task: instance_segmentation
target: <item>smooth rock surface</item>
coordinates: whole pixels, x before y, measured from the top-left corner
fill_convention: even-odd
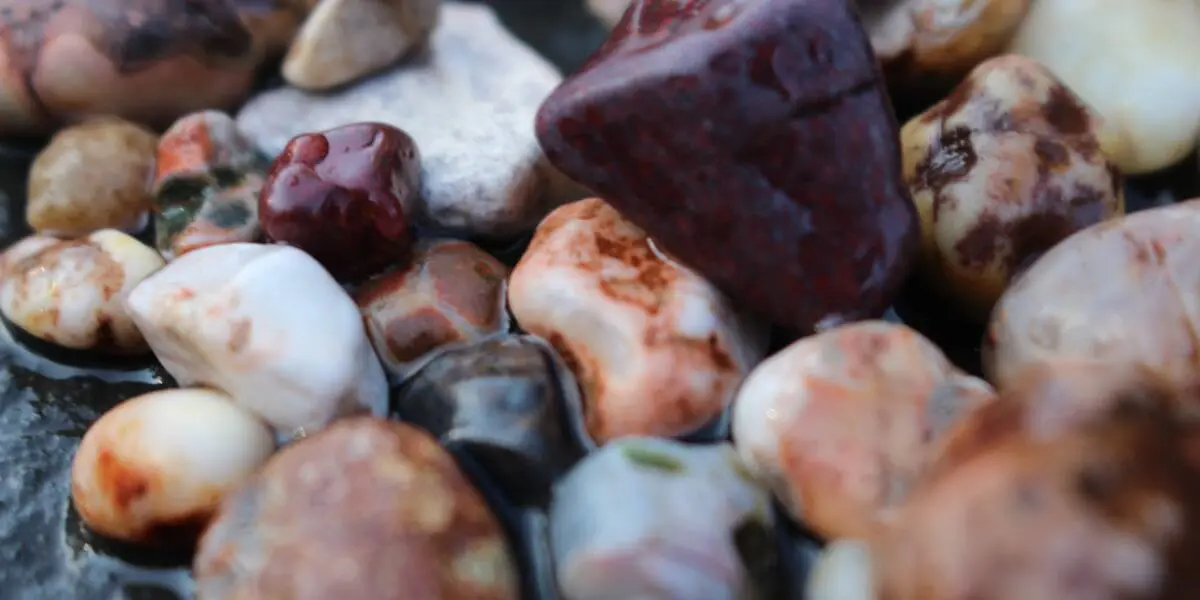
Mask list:
[[[155,198],[155,243],[160,252],[169,260],[192,250],[216,244],[258,241],[261,235],[258,214],[258,198],[264,183],[267,162],[238,130],[231,116],[218,111],[201,111],[178,119],[160,138],[156,153],[154,174],[151,190]]]
[[[518,600],[519,584],[514,562],[497,518],[451,457],[432,437],[411,425],[365,417],[348,419],[280,451],[250,482],[223,503],[220,513],[203,538],[194,562],[197,581],[197,600],[223,600],[231,598],[288,598],[296,600],[328,600],[334,598],[385,600]]]
[[[430,41],[429,52],[383,74],[332,94],[313,95],[292,87],[263,93],[247,104],[238,115],[239,126],[268,154],[277,155],[291,137],[305,132],[320,131],[359,121],[381,121],[409,132],[422,152],[423,217],[431,226],[460,233],[492,237],[512,236],[531,230],[554,203],[552,180],[557,175],[548,167],[534,137],[532,122],[538,104],[561,79],[556,69],[502,28],[493,11],[486,6],[444,3],[440,24]]]
[[[918,246],[917,217],[902,181],[897,126],[871,47],[851,0],[789,0],[690,2],[638,0],[597,53],[548,97],[537,113],[537,137],[550,160],[567,175],[594,191],[654,238],[662,248],[698,271],[733,299],[777,324],[799,331],[882,313],[904,280]]]
[[[1010,51],[1039,60],[1104,118],[1099,136],[1103,150],[1126,174],[1141,174],[1163,169],[1183,159],[1194,148],[1200,129],[1200,62],[1193,58],[1200,54],[1200,4],[1193,0],[1157,0],[1150,2],[1128,2],[1124,0],[1058,0],[1035,2],[1012,42]]]
[[[542,222],[509,280],[509,305],[520,327],[551,342],[579,380],[588,432],[598,444],[626,435],[681,436],[694,432],[722,417],[744,375],[762,358],[766,350],[766,331],[756,321],[737,311],[727,298],[698,274],[658,252],[648,236],[597,197],[559,207]]]
[[[387,406],[386,378],[365,334],[359,312],[347,294],[315,260],[299,250],[283,245],[223,244],[189,252],[143,282],[128,296],[128,310],[159,360],[181,385],[208,385],[229,394],[238,404],[260,416],[281,434],[311,433],[338,417],[364,413],[382,415]]]
[[[368,122],[347,124],[325,131],[302,134],[292,139],[274,161],[259,199],[258,215],[268,240],[289,244],[310,254],[340,281],[354,281],[376,273],[389,266],[405,266],[411,254],[413,239],[411,223],[420,189],[420,153],[407,133],[386,124]]]
[[[362,313],[368,335],[377,354],[389,372],[398,377],[407,375],[435,350],[446,345],[475,340],[507,329],[510,321],[505,303],[505,288],[508,269],[496,259],[469,242],[445,239],[423,241],[418,245],[411,266],[387,273],[369,281],[355,290],[354,298]]]
[[[324,90],[351,82],[391,65],[426,42],[437,23],[441,0],[324,0],[317,3],[292,42],[282,65],[282,75],[288,83],[303,89]]]
[[[392,393],[391,413],[430,432],[444,444],[463,449],[482,466],[511,503],[545,505],[552,483],[582,455],[582,445],[574,435],[571,418],[578,418],[579,401],[575,382],[552,349],[543,341],[531,336],[498,336],[461,347],[447,349],[437,355]]]

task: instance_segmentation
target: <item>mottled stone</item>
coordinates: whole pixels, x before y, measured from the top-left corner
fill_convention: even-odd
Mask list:
[[[1013,36],[1029,9],[1032,0],[856,0],[874,50],[890,79],[899,86],[898,92],[902,93],[907,85],[921,85],[929,80],[946,81],[960,78],[981,62],[1002,52]]]
[[[263,93],[247,104],[238,115],[238,124],[267,154],[276,155],[293,136],[358,121],[381,121],[409,132],[422,151],[421,216],[432,227],[449,230],[458,236],[513,237],[527,232],[559,201],[555,192],[556,172],[547,165],[534,137],[533,118],[538,104],[561,79],[556,69],[505,29],[489,6],[448,3],[442,7],[440,22],[430,41],[430,52],[413,62],[332,94],[311,94],[292,87]]]
[[[394,375],[405,376],[433,351],[448,344],[473,340],[508,329],[509,321],[505,300],[505,283],[509,270],[493,257],[469,242],[454,240],[426,240],[418,244],[411,266],[385,274],[366,283],[355,291],[354,297],[362,313],[369,337],[384,366]]]
[[[551,543],[559,585],[565,600],[601,600],[617,598],[662,599],[731,599],[764,600],[783,597],[777,587],[779,573],[769,494],[751,478],[730,444],[699,446],[658,439],[633,437],[614,441],[584,459],[557,485],[549,514]]]
[[[1034,2],[1009,50],[1041,62],[1101,115],[1099,135],[1102,150],[1127,174],[1134,175],[1160,170],[1184,159],[1194,148],[1200,129],[1200,62],[1193,58],[1200,54],[1200,4],[1193,0],[1160,0],[1144,3],[1109,0],[1084,1]]]
[[[522,329],[548,340],[567,362],[580,383],[588,432],[598,444],[624,435],[684,436],[720,419],[746,373],[765,355],[767,335],[758,323],[735,310],[726,297],[695,272],[660,253],[648,236],[597,197],[567,204],[551,213],[538,227],[528,249],[514,269],[509,284],[509,306]]]
[[[324,0],[318,2],[297,34],[282,65],[282,74],[287,82],[297,87],[312,90],[324,90],[349,83],[394,64],[407,54],[422,47],[437,24],[441,0]]]
[[[406,424],[366,418],[347,419],[282,450],[241,490],[225,500],[216,520],[203,537],[194,562],[197,600],[284,598],[295,600],[326,600],[334,598],[385,600],[515,600],[520,597],[516,566],[496,517],[453,460],[428,434]]]
[[[6,0],[0,8],[0,137],[47,134],[59,125],[98,115],[116,115],[163,128],[181,115],[208,108],[230,107],[243,99],[253,85],[256,70],[266,57],[281,51],[298,26],[301,14],[291,0],[195,0],[187,2],[152,0]]]
[[[33,161],[29,171],[26,219],[33,231],[55,236],[78,237],[106,228],[134,231],[144,225],[152,202],[146,183],[154,164],[154,149],[159,137],[144,127],[115,118],[100,118],[59,131]]]
[[[921,219],[922,249],[918,270],[933,288],[956,303],[970,317],[982,323],[1011,279],[1045,252],[1075,232],[1123,213],[1124,185],[1116,167],[1102,154],[1097,138],[1099,118],[1040,64],[1021,56],[1005,54],[980,64],[948,97],[908,122],[901,130],[905,179]]]
[[[582,453],[582,447],[572,434],[567,412],[578,407],[577,389],[558,358],[544,342],[529,336],[502,336],[441,352],[391,394],[392,411],[402,419],[419,425],[450,446],[462,448],[486,470],[511,501],[542,506],[548,498],[551,485]]]
[[[238,131],[232,118],[218,111],[203,111],[185,116],[173,124],[163,135],[158,144],[152,190],[157,206],[155,217],[156,247],[169,260],[192,250],[216,244],[257,241],[261,234],[258,217],[258,198],[263,186],[267,164],[247,139]]]
[[[6,261],[6,273],[0,285],[0,309],[6,319],[32,336],[69,349],[99,351],[118,354],[140,354],[148,349],[145,340],[131,319],[124,304],[126,296],[143,280],[164,265],[161,257],[152,249],[126,234],[111,229],[98,231],[80,240],[58,240],[38,235],[15,245],[8,251],[21,254]]]
[[[302,134],[290,141],[273,164],[259,201],[259,213],[263,229],[269,239],[289,244],[309,253],[339,280],[359,279],[409,259],[413,241],[410,221],[420,189],[420,155],[411,137],[403,131],[383,123],[356,123],[317,133]]]
[[[760,2],[637,0],[606,42],[588,62],[549,96],[538,111],[537,136],[549,159],[567,175],[587,186],[648,232],[666,250],[701,273],[730,296],[778,324],[801,330],[882,312],[903,281],[918,244],[916,215],[903,185],[896,125],[870,44],[849,0],[764,0]]]
[[[173,389],[149,393],[118,404],[88,428],[73,459],[71,478],[71,499],[82,520],[94,532],[116,540],[138,544],[190,548],[217,509],[222,498],[251,475],[273,453],[275,442],[271,430],[254,415],[236,406],[225,394],[205,389]]]
[[[797,341],[765,361],[745,379],[733,408],[733,437],[742,458],[752,472],[768,483],[794,518],[825,539],[871,536],[890,510],[901,504],[935,456],[940,435],[971,409],[994,398],[989,384],[959,372],[933,343],[907,327],[879,321],[865,321],[835,328]]]
[[[219,389],[285,435],[310,433],[339,417],[364,413],[382,415],[387,409],[387,378],[367,339],[357,307],[335,280],[312,257],[290,246],[235,243],[205,247],[178,258],[136,287],[128,296],[127,309],[162,365],[182,385],[200,385]]]

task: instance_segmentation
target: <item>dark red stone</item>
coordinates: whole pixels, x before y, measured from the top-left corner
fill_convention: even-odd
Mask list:
[[[651,235],[661,247],[700,272],[736,300],[781,325],[805,331],[816,325],[880,314],[904,280],[918,245],[918,219],[901,177],[898,128],[867,36],[848,0],[635,0],[602,47],[542,103],[537,119],[537,136],[550,161],[567,175],[591,188]]]
[[[292,139],[274,163],[259,199],[259,217],[264,232],[270,240],[289,244],[309,253],[340,281],[359,279],[410,259],[413,242],[409,210],[419,193],[420,171],[418,151],[411,137],[395,127],[378,123],[357,123],[318,133],[302,134]]]

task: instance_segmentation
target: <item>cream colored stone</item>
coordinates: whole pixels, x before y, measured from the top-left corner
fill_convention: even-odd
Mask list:
[[[1193,149],[1200,129],[1200,51],[1200,3],[1195,0],[1044,0],[1035,2],[1012,42],[1011,51],[1039,60],[1104,117],[1100,135],[1102,148],[1126,175],[1153,172],[1178,162]]]
[[[589,433],[599,443],[624,435],[680,436],[695,431],[719,417],[731,401],[744,375],[762,358],[766,349],[765,329],[739,313],[713,285],[694,272],[658,252],[647,235],[598,198],[573,202],[554,211],[539,225],[530,246],[513,271],[509,284],[509,305],[522,329],[548,340],[570,365],[582,389]]]
[[[631,3],[631,0],[587,0],[587,6],[591,13],[607,26],[611,28],[620,20]]]
[[[282,73],[288,83],[303,89],[322,90],[349,83],[391,65],[415,48],[425,43],[437,24],[441,0],[321,0],[309,16],[293,41],[282,67]]]

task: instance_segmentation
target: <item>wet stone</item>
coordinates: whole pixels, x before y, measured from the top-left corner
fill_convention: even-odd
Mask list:
[[[501,336],[441,352],[391,394],[391,412],[399,418],[422,427],[449,446],[460,448],[483,468],[509,501],[524,505],[544,505],[553,482],[582,455],[583,449],[570,423],[570,410],[579,408],[574,381],[565,375],[563,367],[548,345],[532,336]]]
[[[410,223],[420,191],[421,159],[413,139],[401,129],[381,123],[355,123],[316,133],[301,134],[290,141],[274,162],[259,201],[259,212],[264,231],[270,240],[295,246],[313,256],[340,281],[357,279],[374,274],[391,265],[401,264],[409,258],[413,241]]]
[[[594,191],[660,243],[661,247],[706,277],[735,300],[778,324],[800,330],[881,313],[901,286],[917,248],[917,218],[902,181],[897,127],[868,38],[849,0],[765,0],[760,2],[637,0],[597,53],[544,101],[537,116],[536,135],[549,160],[564,173]]]
[[[218,111],[203,111],[186,116],[175,123],[164,133],[158,144],[152,189],[156,201],[155,224],[155,245],[168,261],[189,251],[216,244],[257,241],[261,234],[258,217],[258,200],[265,178],[267,162],[238,130],[232,118]]]

